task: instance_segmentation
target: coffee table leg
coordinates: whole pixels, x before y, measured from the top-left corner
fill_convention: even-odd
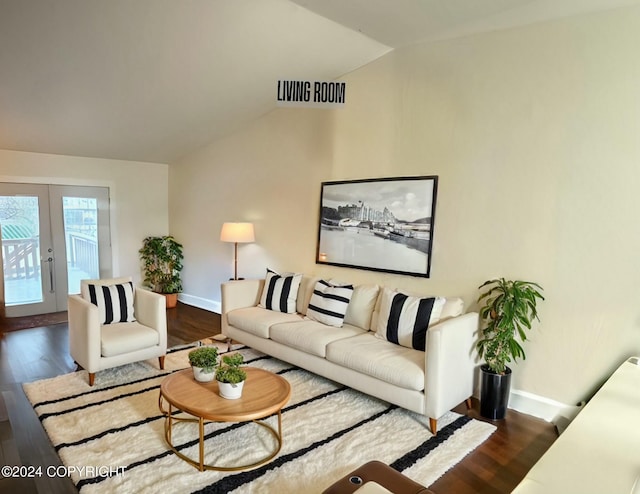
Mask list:
[[[204,471],[204,419],[200,416],[199,423],[199,460],[200,458],[199,468],[201,472]]]
[[[172,416],[173,418],[172,410],[172,406],[169,402],[169,406],[168,415],[166,419],[167,421],[167,428],[168,426],[167,433],[167,439],[170,445],[171,443],[172,445]]]

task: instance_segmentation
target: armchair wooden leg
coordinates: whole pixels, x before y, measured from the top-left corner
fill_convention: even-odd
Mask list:
[[[161,370],[164,370],[165,355],[157,357],[159,358],[159,366]]]
[[[89,385],[92,386],[94,385],[95,377],[95,373],[90,373],[88,374],[89,380]]]
[[[470,397],[466,399],[465,402],[468,411],[472,409],[472,402],[471,397]]]
[[[433,418],[429,418],[429,423],[432,434],[435,436],[437,432],[437,419]]]

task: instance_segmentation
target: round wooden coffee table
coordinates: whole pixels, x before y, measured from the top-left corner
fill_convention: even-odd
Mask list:
[[[171,449],[176,455],[200,470],[234,471],[250,469],[263,464],[273,459],[282,447],[282,420],[281,411],[290,398],[291,388],[287,380],[278,375],[262,369],[250,367],[243,367],[247,374],[241,399],[230,400],[219,397],[217,381],[203,383],[195,381],[191,368],[171,374],[162,381],[160,389],[159,402],[160,411],[165,415],[165,438]],[[250,464],[230,467],[204,464],[204,421],[223,422],[253,422],[266,428],[276,439],[276,448],[265,457]],[[175,448],[171,439],[173,423],[178,421],[199,422],[199,461],[186,456]],[[278,413],[278,427],[277,432],[271,425],[259,420]],[[196,418],[179,418],[173,416],[174,409],[188,413]],[[168,410],[162,405],[168,404]]]

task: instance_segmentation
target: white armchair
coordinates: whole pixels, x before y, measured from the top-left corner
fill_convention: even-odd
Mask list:
[[[97,287],[123,285],[131,282],[131,277],[81,281],[81,295],[68,295],[69,340],[70,352],[73,359],[89,373],[89,385],[93,386],[96,372],[134,362],[159,357],[159,369],[163,369],[167,346],[166,303],[163,295],[141,289],[134,289],[133,308],[134,322],[114,322],[103,325],[104,310],[90,301],[90,285]],[[120,312],[119,308],[115,308],[116,313]]]

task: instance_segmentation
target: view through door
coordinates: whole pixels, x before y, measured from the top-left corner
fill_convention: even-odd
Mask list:
[[[2,256],[5,308],[6,317],[26,316],[66,310],[68,293],[79,293],[80,279],[111,277],[111,254],[109,220],[109,189],[104,187],[69,186],[37,184],[18,184],[0,183],[0,225],[2,237]]]

